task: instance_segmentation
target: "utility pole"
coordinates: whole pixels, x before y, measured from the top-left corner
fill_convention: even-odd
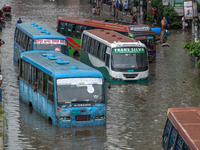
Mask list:
[[[194,11],[193,20],[195,32],[195,37],[194,41],[197,42],[198,40],[198,32],[197,34],[198,30],[198,25],[199,21],[198,16],[197,3],[197,1],[195,0],[193,0],[193,9]]]

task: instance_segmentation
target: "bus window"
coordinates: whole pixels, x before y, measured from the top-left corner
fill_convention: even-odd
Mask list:
[[[87,30],[91,30],[93,28],[91,26],[87,26],[86,29]]]
[[[178,135],[175,147],[175,150],[181,150],[182,144],[183,144],[183,140],[181,136],[179,135]]]
[[[81,25],[77,25],[76,29],[77,27],[76,32],[76,38],[81,39],[81,36],[84,29],[85,31],[86,27],[87,26]]]
[[[97,41],[96,40],[94,48],[93,55],[97,57],[98,50],[99,48],[99,42]]]
[[[50,100],[53,104],[54,102],[54,92],[53,79],[50,75],[48,81],[48,100]]]
[[[94,45],[95,41],[93,38],[91,41],[90,52],[88,53],[93,54],[94,49]]]
[[[109,67],[109,65],[110,55],[108,54],[106,54],[106,66]]]
[[[36,68],[32,66],[33,81],[32,83],[33,87],[35,84],[36,79],[37,81],[37,75]]]
[[[28,80],[29,84],[32,84],[33,79],[32,76],[32,67],[29,63],[28,65]]]
[[[14,41],[16,42],[17,41],[18,31],[19,31],[18,28],[16,28],[15,33]]]
[[[38,79],[37,77],[38,83],[37,81],[38,85],[38,89],[42,92],[43,92],[43,72],[40,70],[38,70]]]
[[[173,127],[172,130],[169,141],[168,150],[174,149],[172,148],[174,147],[177,136],[177,134],[178,134],[176,129]]]
[[[28,82],[28,64],[29,63],[25,62],[25,66],[24,75],[24,80]]]
[[[28,43],[27,50],[31,50],[32,42],[32,40],[29,36],[28,39]]]
[[[69,23],[68,25],[68,29],[67,36],[74,37],[75,37],[75,34],[76,24]]]
[[[21,69],[20,69],[21,71],[20,76],[21,74],[20,78],[21,76],[23,80],[24,78],[24,70],[25,66],[24,62],[25,64],[24,60],[21,59]]]
[[[190,149],[184,142],[183,145],[182,150],[190,150]]]
[[[166,147],[168,144],[169,139],[168,141],[169,138],[170,132],[171,134],[172,124],[171,122],[168,118],[166,125],[163,136],[163,141],[162,145],[163,149],[166,149]]]
[[[85,47],[86,49],[87,36],[85,35],[84,34],[82,38],[82,42],[81,45],[82,43],[81,48],[85,51],[86,51]]]
[[[105,54],[107,46],[106,46],[103,44],[101,51],[101,60],[104,61],[105,61]]]
[[[62,21],[59,21],[58,28],[58,32],[62,34],[62,35],[66,35],[67,23]]]
[[[89,36],[87,39],[86,51],[89,52],[90,48],[91,38]]]
[[[25,33],[25,36],[23,40],[23,49],[26,50],[26,48],[28,41],[28,37]]]
[[[19,46],[22,40],[22,33],[23,33],[20,29],[18,39],[18,44]]]
[[[44,94],[47,94],[47,88],[48,76],[45,72],[43,75],[44,75],[43,80],[44,78],[43,90]]]

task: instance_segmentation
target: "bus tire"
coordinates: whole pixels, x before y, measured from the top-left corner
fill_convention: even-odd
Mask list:
[[[75,51],[73,55],[74,56],[80,56],[78,51]]]
[[[32,103],[30,101],[29,103],[29,107],[32,107]]]
[[[48,122],[51,127],[53,123],[52,124],[52,120],[51,117],[48,117]]]

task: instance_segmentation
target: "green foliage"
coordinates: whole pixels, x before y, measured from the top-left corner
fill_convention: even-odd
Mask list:
[[[162,20],[163,17],[168,17],[170,22],[170,27],[173,27],[178,25],[178,21],[177,20],[178,14],[174,9],[174,7],[168,6],[163,6],[162,0],[151,0],[151,6],[154,7],[152,8],[157,7],[158,11],[157,12],[157,20]]]
[[[178,24],[177,17],[178,19],[178,14],[174,9],[174,7],[168,6],[166,7],[164,7],[163,14],[164,17],[168,17],[169,18],[170,26],[171,27],[179,25]]]
[[[188,54],[196,57],[200,57],[200,43],[198,42],[194,43],[185,43],[183,47],[184,49],[188,49],[187,55]],[[200,68],[200,59],[198,59],[196,66],[196,67]]]
[[[166,6],[163,6],[162,0],[151,0],[151,7],[155,8],[156,6],[157,8],[157,18],[158,20],[162,20],[163,16],[164,7]]]
[[[149,22],[154,22],[154,15],[152,14],[147,14],[147,16],[146,20],[151,21]]]
[[[199,13],[200,11],[200,3],[197,2],[197,9]]]

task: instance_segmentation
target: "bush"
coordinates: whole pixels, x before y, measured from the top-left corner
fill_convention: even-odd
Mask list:
[[[188,49],[187,55],[188,54],[199,58],[200,56],[200,43],[198,42],[194,43],[185,43],[183,47],[184,49]],[[200,68],[200,59],[198,59],[196,66],[196,67]]]
[[[167,17],[169,18],[170,26],[171,28],[178,27],[178,22],[177,20],[178,14],[174,9],[174,7],[168,6],[163,6],[162,0],[151,0],[151,6],[154,7],[152,8],[157,7],[158,11],[157,16],[157,20],[162,20],[163,17]]]
[[[168,17],[169,18],[169,22],[170,28],[172,28],[178,25],[179,24],[177,20],[178,16],[178,14],[174,9],[174,7],[168,6],[166,7],[164,7],[163,14],[164,17]]]

